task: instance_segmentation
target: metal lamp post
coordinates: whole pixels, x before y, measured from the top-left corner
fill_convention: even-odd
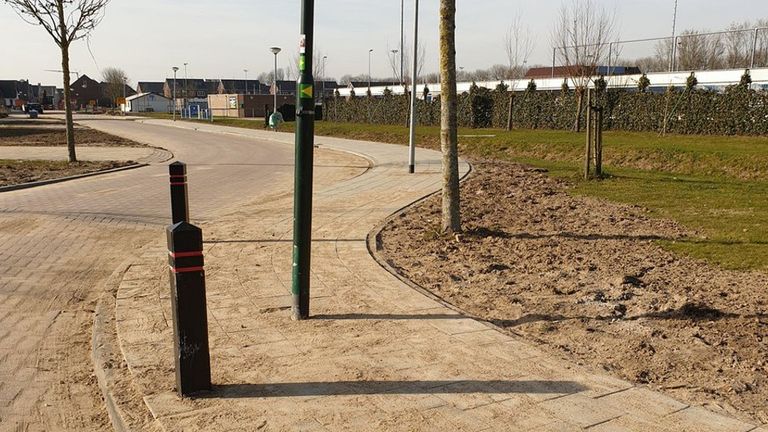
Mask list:
[[[281,51],[281,47],[271,47],[270,50],[274,55],[274,73],[273,77],[274,93],[274,103],[273,112],[277,112],[277,97],[279,90],[277,82],[277,56]]]
[[[400,40],[400,84],[404,89],[404,80],[405,82],[404,73],[404,0],[401,0],[401,26],[400,31],[401,29]]]
[[[368,54],[368,95],[371,95],[371,57],[372,53],[374,50],[373,49],[369,49]]]
[[[395,49],[390,51],[393,55],[393,60],[394,66],[392,66],[396,69],[397,59],[397,55],[399,51],[400,50]],[[399,81],[402,82],[402,77],[401,78],[400,76]],[[396,75],[397,73],[395,69],[395,71]]]
[[[322,57],[322,61],[323,59],[322,74],[321,78],[322,82],[322,87],[321,98],[324,103],[325,95],[325,91],[326,71],[326,67],[327,55]]]
[[[414,48],[412,76],[410,118],[409,145],[409,173],[415,173],[415,138],[416,116],[416,90],[418,63],[418,56],[416,55],[418,47],[418,27],[419,5],[419,0],[415,0],[414,33]]]
[[[122,115],[125,116],[126,114],[127,101],[126,100],[126,92],[127,82],[128,78],[125,76],[122,77],[123,85],[123,102]]]
[[[297,83],[297,111],[295,145],[295,174],[292,285],[292,319],[297,320],[309,319],[310,292],[310,272],[313,174],[314,130],[315,106],[313,68],[314,10],[314,0],[301,0],[301,31],[302,39],[299,52],[299,79]]]
[[[188,82],[187,67],[188,63],[185,62],[184,65],[185,80],[184,81],[185,86],[184,91],[184,109],[186,112],[188,101],[188,90],[189,90],[188,86]]]
[[[173,85],[173,98],[172,105],[173,117],[173,121],[176,121],[176,84],[177,72],[179,68],[174,66],[172,69],[174,74]]]

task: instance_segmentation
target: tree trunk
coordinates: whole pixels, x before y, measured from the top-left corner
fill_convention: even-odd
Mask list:
[[[456,0],[440,0],[440,63],[441,89],[441,140],[443,181],[442,196],[442,228],[444,232],[453,233],[461,232],[458,157],[457,116],[457,107],[455,33]]]
[[[513,128],[513,114],[514,110],[515,94],[511,92],[509,100],[509,109],[507,123],[507,131],[511,131]]]
[[[581,128],[581,118],[583,111],[583,96],[584,90],[580,87],[576,87],[577,104],[577,108],[576,117],[574,125],[574,132],[580,132]]]
[[[73,119],[72,109],[70,100],[71,96],[70,83],[70,77],[68,45],[65,44],[61,46],[62,58],[63,82],[64,90],[65,110],[66,124],[66,137],[68,153],[68,158],[70,163],[77,162],[74,134]]]
[[[65,107],[66,129],[66,135],[69,163],[77,162],[72,111],[70,101],[70,96],[71,92],[70,87],[69,47],[69,38],[64,11],[63,0],[56,0],[59,24],[59,35],[60,39],[59,44],[62,55],[62,64]]]

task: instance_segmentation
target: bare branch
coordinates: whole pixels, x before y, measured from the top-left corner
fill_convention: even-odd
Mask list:
[[[509,26],[504,42],[508,61],[508,74],[503,78],[508,78],[512,80],[511,85],[515,85],[516,81],[522,78],[528,69],[527,64],[534,48],[534,43],[530,36],[530,31],[528,27],[523,28],[521,15],[519,13]]]

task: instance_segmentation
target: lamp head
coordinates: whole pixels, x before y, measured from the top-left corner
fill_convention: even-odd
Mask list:
[[[271,47],[270,50],[272,53],[276,55],[281,52],[281,48],[279,47]]]
[[[174,66],[173,68],[172,66],[172,70],[175,72],[176,72],[180,69],[179,68]]]

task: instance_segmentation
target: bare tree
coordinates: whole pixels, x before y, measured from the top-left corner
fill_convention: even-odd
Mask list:
[[[40,25],[50,35],[61,50],[66,120],[66,134],[69,162],[77,162],[72,112],[70,101],[70,81],[69,48],[72,43],[88,36],[93,29],[97,26],[103,17],[104,10],[110,0],[3,0],[12,7],[21,18],[32,25]]]
[[[689,30],[682,33],[678,41],[676,60],[677,69],[684,70],[702,70],[722,68],[725,64],[724,59],[726,48],[723,42],[723,35],[700,34],[700,31]]]
[[[301,72],[299,66],[300,58],[298,53],[293,55],[292,60],[286,68],[287,70],[287,76],[292,80],[298,80]],[[315,66],[314,70],[317,72],[316,76],[322,76],[324,73],[322,60],[325,54],[319,49],[315,49],[313,52],[313,56],[312,61]]]
[[[412,74],[411,73],[412,62],[411,59],[411,50],[406,42],[402,58],[404,63],[402,68],[404,76],[400,75],[401,68],[399,63],[400,59],[400,55],[387,55],[389,64],[396,82],[402,82],[406,84],[410,84]],[[421,76],[426,57],[426,47],[420,42],[418,46],[417,76]],[[392,51],[388,48],[388,52],[392,53]]]
[[[263,72],[259,74],[257,78],[260,82],[265,83],[271,83],[274,81],[275,71],[270,71],[268,72]],[[284,68],[277,68],[277,80],[284,80],[286,75]]]
[[[577,111],[574,126],[575,131],[580,131],[584,94],[590,82],[596,74],[597,66],[602,65],[607,59],[610,43],[616,39],[616,32],[615,15],[598,6],[594,0],[572,0],[563,3],[560,9],[558,20],[553,35],[553,41],[562,65],[566,67],[567,76],[572,81],[577,97]]]
[[[102,77],[103,81],[106,85],[104,89],[105,96],[106,96],[114,103],[125,94],[125,92],[128,80],[126,72],[122,69],[115,67],[107,67],[102,72]]]
[[[534,43],[530,36],[530,31],[528,27],[523,27],[521,15],[519,13],[512,22],[505,36],[504,44],[508,62],[508,73],[506,78],[512,80],[510,84],[510,90],[515,91],[516,81],[524,77],[528,69],[527,64],[534,48]]]
[[[453,233],[461,233],[459,177],[458,164],[458,131],[457,108],[456,57],[455,32],[456,0],[440,0],[440,61],[441,87],[441,138],[443,186],[442,191],[442,228],[444,232]]]

